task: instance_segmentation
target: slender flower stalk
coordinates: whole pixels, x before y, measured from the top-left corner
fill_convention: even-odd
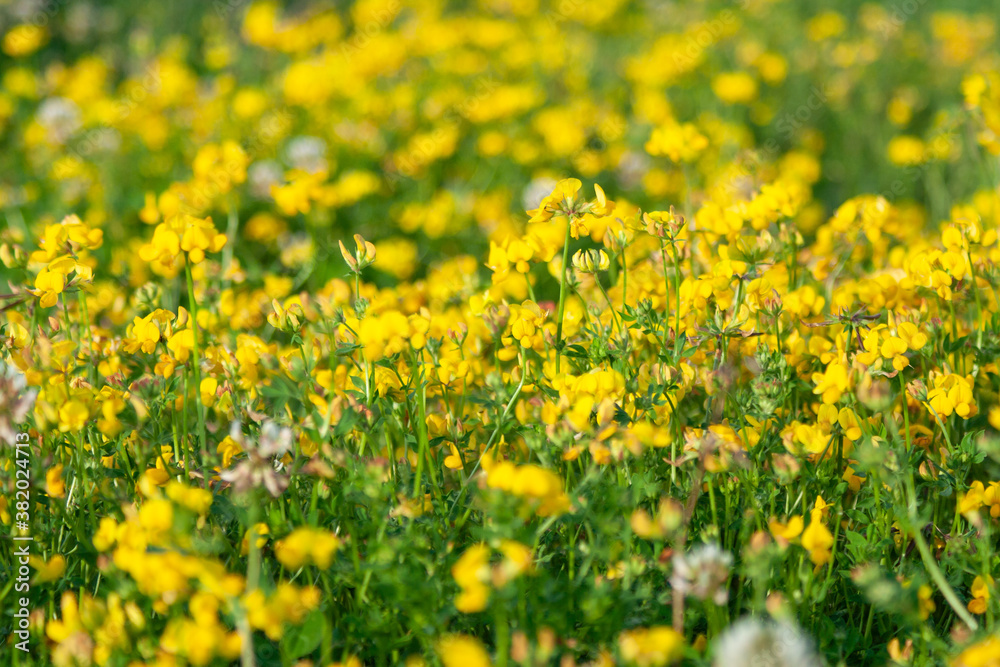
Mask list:
[[[190,311],[190,324],[192,331],[193,342],[192,361],[192,371],[194,378],[195,392],[199,391],[201,386],[201,350],[198,317],[198,306],[190,263],[185,263],[185,271]],[[197,400],[196,407],[198,429],[199,449],[203,471],[208,472],[208,460],[207,437],[205,422],[205,407],[202,401]]]
[[[570,234],[573,220],[567,219],[561,266],[559,298],[557,316],[556,349],[556,374],[560,372],[561,359],[563,346],[563,325],[567,287],[567,279],[569,263],[570,239]]]

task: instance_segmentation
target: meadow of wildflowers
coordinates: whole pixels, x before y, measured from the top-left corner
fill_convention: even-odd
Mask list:
[[[0,653],[3,666],[417,666],[1000,667],[1000,364],[1000,13],[995,2],[723,0],[357,0],[353,2],[6,0],[0,3]]]

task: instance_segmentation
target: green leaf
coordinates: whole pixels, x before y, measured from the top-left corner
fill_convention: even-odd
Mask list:
[[[314,610],[300,626],[291,628],[286,634],[283,640],[288,656],[292,659],[297,659],[313,652],[318,648],[324,636],[329,633],[328,624],[324,615],[320,610]]]

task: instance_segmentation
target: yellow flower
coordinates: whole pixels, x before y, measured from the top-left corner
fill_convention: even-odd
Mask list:
[[[132,327],[132,339],[127,341],[125,345],[126,351],[133,353],[140,348],[143,353],[152,353],[159,342],[161,337],[161,331],[158,324],[157,310],[144,317],[134,317]]]
[[[537,209],[528,211],[530,217],[529,223],[547,222],[558,213],[564,214],[572,209],[577,194],[582,186],[581,180],[574,178],[560,180],[551,193],[543,198]]]
[[[926,160],[927,154],[926,147],[923,141],[917,137],[905,135],[901,135],[890,140],[887,149],[887,154],[890,161],[894,164],[900,166],[908,166],[921,164]]]
[[[154,498],[144,503],[140,509],[138,517],[139,523],[145,531],[150,541],[154,543],[160,542],[170,531],[173,525],[174,513],[173,507],[169,501],[161,498]]]
[[[34,555],[29,556],[29,563],[36,572],[34,579],[34,583],[45,583],[54,581],[61,578],[65,572],[66,568],[66,561],[63,556],[57,554],[47,561],[38,556]]]
[[[276,329],[283,331],[290,332],[297,331],[300,327],[304,318],[304,314],[299,297],[292,297],[286,307],[277,299],[272,299],[272,306],[273,312],[267,314],[267,322]]]
[[[40,297],[40,306],[46,308],[55,305],[59,296],[65,290],[65,274],[58,271],[54,271],[49,269],[43,269],[36,277],[34,285],[35,287],[35,295]]]
[[[167,347],[179,363],[185,363],[190,356],[194,348],[194,331],[190,328],[185,328],[174,332],[167,341]]]
[[[451,452],[444,460],[444,465],[451,470],[458,470],[463,468],[462,459],[457,447],[454,443],[449,443],[449,447]]]
[[[608,216],[615,210],[615,202],[607,199],[603,189],[600,185],[595,184],[596,201],[591,205],[591,213],[596,216]]]
[[[222,468],[229,468],[234,457],[243,452],[242,446],[228,435],[217,445],[217,453],[222,456]]]
[[[853,441],[860,439],[862,435],[862,431],[858,417],[850,408],[844,407],[839,410],[837,419],[847,438]]]
[[[622,658],[628,663],[637,665],[641,667],[661,667],[677,661],[682,657],[684,642],[683,636],[668,626],[656,626],[649,628],[639,628],[622,632],[619,636],[618,641]]]
[[[48,621],[45,626],[46,635],[54,642],[61,642],[84,629],[80,619],[79,608],[76,595],[69,591],[62,593],[61,602],[61,618]]]
[[[707,138],[699,132],[696,126],[690,123],[680,124],[672,120],[667,123],[654,129],[650,138],[645,145],[645,149],[650,155],[657,156],[665,155],[675,162],[692,162],[708,147],[709,143]]]
[[[985,502],[985,485],[979,481],[974,481],[970,486],[969,491],[960,495],[957,508],[960,513],[964,514],[977,511],[982,507]]]
[[[786,544],[797,538],[802,534],[804,525],[804,520],[802,516],[792,516],[787,523],[782,523],[772,518],[769,523],[769,531],[775,539]]]
[[[117,523],[113,518],[107,517],[103,517],[100,521],[98,529],[93,538],[93,543],[98,552],[105,552],[110,550],[117,541],[119,532],[119,527]]]
[[[283,185],[273,184],[270,191],[277,207],[284,215],[291,216],[297,213],[309,213],[312,207],[312,202],[322,194],[322,183],[327,178],[324,172],[311,173],[299,171],[294,171],[289,174],[290,178],[289,182]]]
[[[982,576],[976,576],[970,590],[973,598],[967,605],[968,610],[973,613],[979,615],[985,614],[990,596],[990,589],[995,581],[988,574],[985,578]]]
[[[201,402],[207,407],[210,408],[214,405],[217,397],[216,394],[219,385],[217,380],[211,377],[207,377],[202,380],[199,387],[199,394]]]
[[[569,498],[565,493],[562,479],[552,471],[533,464],[517,466],[507,461],[496,462],[488,455],[483,457],[483,468],[487,475],[487,487],[505,491],[529,501],[539,516],[551,516],[563,514],[569,510],[570,506]]]
[[[355,656],[348,656],[344,661],[334,662],[326,667],[364,667],[364,666],[360,659]],[[406,667],[411,667],[409,659],[406,664]],[[422,663],[420,667],[423,667]]]
[[[530,245],[525,241],[520,239],[513,238],[508,241],[506,250],[507,260],[509,263],[514,265],[516,270],[520,273],[528,273],[530,270],[530,261],[533,257],[534,253]]]
[[[176,503],[200,515],[205,515],[211,507],[213,500],[212,493],[208,490],[196,487],[191,487],[176,481],[170,481],[166,486],[166,496]]]
[[[48,32],[43,26],[26,23],[11,28],[4,36],[1,48],[4,53],[11,57],[20,57],[29,55],[35,52],[48,41]]]
[[[355,234],[354,238],[356,246],[356,250],[352,255],[340,240],[339,245],[342,255],[352,272],[358,273],[371,264],[375,262],[377,254],[376,247],[372,243],[367,241],[359,234]]]
[[[533,555],[530,547],[512,540],[502,540],[499,547],[504,557],[502,563],[495,568],[493,576],[494,585],[500,588],[510,581],[526,573],[531,573],[533,562]]]
[[[965,650],[951,663],[951,667],[997,667],[1000,663],[1000,638],[994,636],[983,639]]]
[[[489,570],[488,563],[490,555],[490,550],[485,544],[476,544],[467,549],[451,569],[451,574],[461,591],[454,601],[457,610],[464,613],[471,613],[482,611],[487,605],[490,594],[490,590],[486,583],[489,579]]]
[[[450,635],[441,639],[437,644],[436,648],[444,667],[491,667],[491,661],[488,653],[478,639],[464,635]]]
[[[893,368],[898,371],[902,370],[909,365],[909,361],[904,355],[907,350],[907,345],[901,338],[895,337],[889,337],[884,339],[880,349],[881,356],[892,361]]]
[[[850,466],[846,466],[845,471],[841,478],[848,483],[849,488],[856,493],[859,491],[865,479],[865,477],[857,475],[855,470]]]
[[[828,10],[818,14],[809,20],[806,33],[809,39],[816,42],[822,41],[839,35],[845,31],[847,27],[847,23],[844,17],[840,14],[832,10]]]
[[[283,539],[278,541],[275,546],[275,554],[280,563],[290,570],[297,570],[310,563],[323,570],[327,569],[331,565],[333,554],[339,549],[341,542],[337,536],[329,532],[308,527],[303,527],[295,530]]]
[[[417,244],[407,239],[401,238],[395,238],[380,242],[379,250],[374,265],[379,269],[391,274],[400,280],[405,280],[411,277],[419,265],[419,248]]]
[[[522,347],[540,350],[543,344],[543,326],[545,315],[539,306],[531,301],[525,301],[519,306],[511,306],[510,334]]]
[[[203,261],[207,252],[219,252],[227,242],[226,236],[216,231],[210,218],[203,219],[184,215],[183,219],[185,224],[183,234],[180,241],[180,248],[186,252],[191,263],[197,264]]]
[[[933,600],[933,590],[930,586],[925,584],[919,587],[918,592],[918,604],[920,619],[925,620],[936,610],[936,605]]]
[[[73,399],[63,404],[59,410],[59,430],[62,432],[78,432],[82,430],[90,416],[86,405],[79,400]]]
[[[910,322],[903,322],[898,324],[897,329],[897,334],[903,341],[909,349],[918,350],[922,348],[927,342],[927,335],[918,329],[916,325]]]
[[[155,224],[159,221],[160,215],[156,205],[156,195],[152,192],[145,192],[144,206],[140,211],[138,215],[141,221],[147,224]]]
[[[180,237],[170,224],[162,223],[156,227],[150,242],[140,247],[139,255],[142,260],[150,263],[157,262],[166,266],[173,267],[180,254]]]
[[[802,534],[801,544],[810,554],[810,558],[815,565],[819,566],[828,562],[831,556],[831,548],[834,542],[833,535],[823,522],[822,510],[813,510],[809,525]]]
[[[208,252],[219,252],[227,241],[226,236],[216,231],[211,218],[199,218],[187,214],[173,215],[164,222],[157,225],[150,241],[139,248],[139,258],[150,264],[155,272],[168,278],[177,275],[183,264],[184,252],[191,264],[197,264],[203,261]]]
[[[63,465],[58,464],[51,467],[46,473],[46,492],[50,497],[61,498],[65,497],[65,483],[62,477]]]
[[[927,392],[927,403],[942,419],[954,414],[964,419],[968,419],[978,412],[973,394],[971,380],[955,374],[937,375],[934,381],[934,387]]]
[[[256,535],[255,543],[258,549],[262,548],[267,543],[270,532],[269,526],[265,523],[260,522],[254,525],[252,529],[245,532],[241,545],[241,554],[246,556],[249,552],[250,540],[251,531]]]
[[[831,362],[823,373],[813,373],[812,380],[816,385],[813,390],[814,394],[821,395],[824,403],[833,404],[837,402],[845,391],[849,389],[849,378],[847,368],[839,362]]]
[[[610,263],[608,256],[603,250],[591,250],[579,250],[573,255],[572,262],[574,267],[582,273],[595,273],[608,270]]]
[[[795,421],[782,430],[782,439],[785,446],[790,452],[797,454],[807,453],[811,455],[819,455],[831,448],[831,434],[816,424]]]
[[[822,497],[818,495],[814,503],[814,507],[812,511],[814,517],[818,511],[821,520],[825,520],[829,514],[829,510],[832,506],[832,504],[826,502]]]
[[[646,539],[661,539],[676,530],[681,522],[682,511],[678,502],[668,498],[661,498],[655,517],[650,517],[646,511],[640,508],[633,513],[630,522],[632,530],[639,536]]]
[[[492,271],[492,282],[495,286],[501,283],[509,276],[510,261],[508,257],[507,249],[505,245],[501,245],[491,240],[486,266]]]
[[[721,101],[728,104],[747,103],[751,102],[757,97],[758,87],[756,80],[749,74],[745,72],[728,72],[718,74],[712,81],[711,86],[714,93]]]
[[[989,485],[982,494],[982,501],[984,505],[989,507],[991,517],[995,519],[1000,518],[1000,482],[990,482]]]

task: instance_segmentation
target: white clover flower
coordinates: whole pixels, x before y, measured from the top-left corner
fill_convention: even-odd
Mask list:
[[[617,166],[616,173],[622,188],[628,189],[641,187],[643,178],[649,170],[651,166],[651,159],[643,152],[630,150],[625,152],[620,159]]]
[[[283,171],[279,163],[273,160],[263,160],[252,163],[248,169],[248,176],[249,190],[254,197],[261,200],[266,200],[271,198],[270,194],[271,186],[281,184],[283,176]]]
[[[56,144],[63,144],[80,128],[82,123],[80,110],[76,103],[65,97],[49,97],[41,103],[36,114],[36,119],[40,126],[46,130],[49,140]]]
[[[328,163],[326,157],[327,147],[325,141],[315,136],[297,136],[288,142],[285,152],[288,162],[294,167],[310,173],[316,173],[328,170]]]
[[[733,560],[731,554],[723,550],[717,544],[705,544],[695,548],[686,555],[679,553],[674,556],[671,584],[678,593],[702,600],[712,599],[718,605],[724,604],[728,598],[727,584]]]
[[[292,448],[293,438],[292,430],[287,427],[280,427],[273,422],[269,421],[262,426],[260,436],[257,443],[250,443],[243,434],[239,422],[233,422],[229,436],[247,452],[247,458],[239,462],[233,467],[220,473],[221,479],[232,484],[236,493],[245,493],[262,485],[274,497],[280,496],[289,484],[288,475],[279,459]]]
[[[537,208],[545,197],[551,193],[557,182],[555,179],[545,177],[533,179],[525,188],[522,194],[522,205],[525,210],[529,210]]]
[[[821,663],[813,648],[812,640],[791,623],[774,623],[746,617],[731,625],[715,642],[713,667],[820,667]]]

